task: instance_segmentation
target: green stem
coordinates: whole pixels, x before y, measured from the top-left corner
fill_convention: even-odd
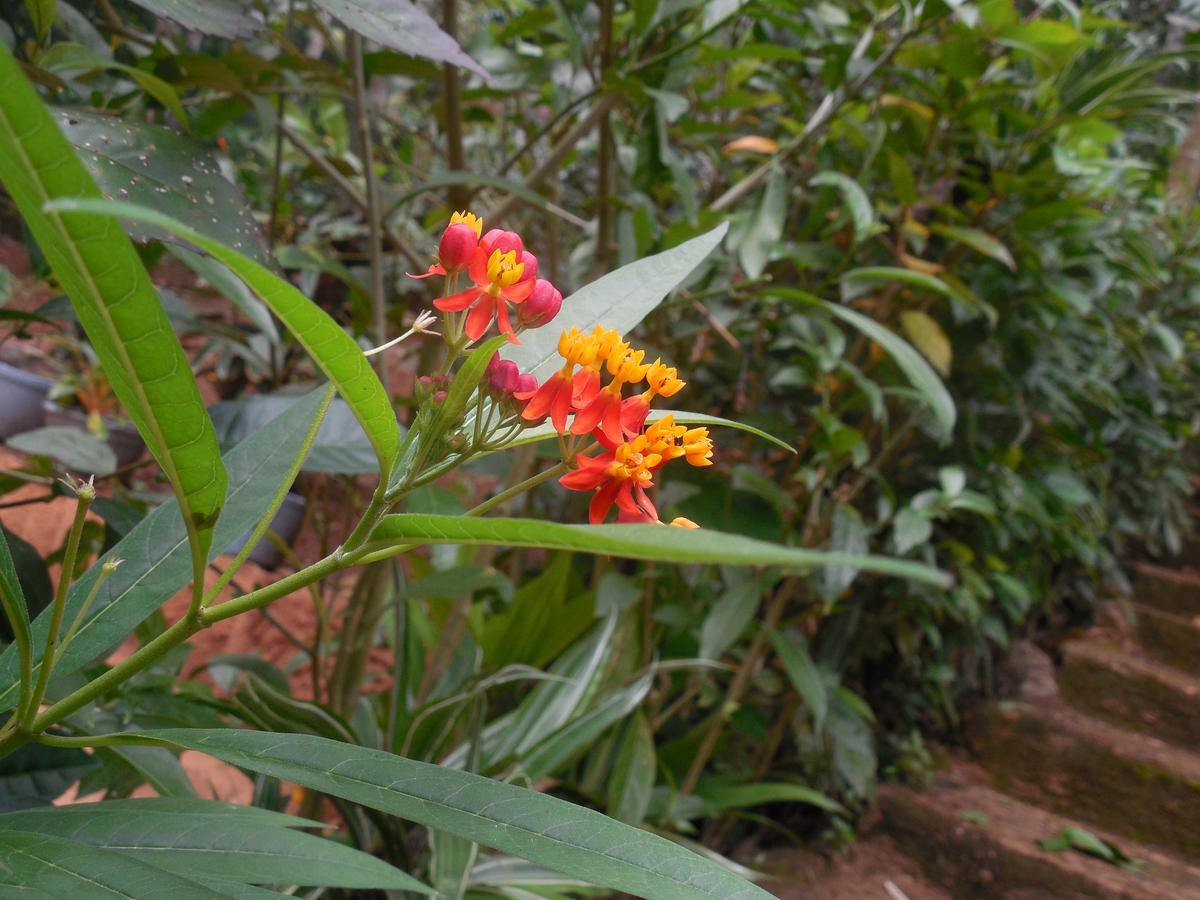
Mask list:
[[[327,388],[299,451],[267,508],[241,549],[213,586],[203,597],[203,601],[194,612],[212,603],[233,578],[267,531],[309,453],[336,391],[332,383]]]
[[[54,656],[52,664],[56,667],[85,619],[87,613],[108,577],[117,567],[120,561],[108,561],[101,566],[101,571],[76,615],[67,630]]]
[[[20,720],[23,728],[32,721],[45,694],[53,668],[60,631],[67,603],[69,589],[73,581],[82,534],[89,508],[95,496],[94,487],[85,484],[77,489],[77,504],[62,563],[60,576],[53,602],[50,624],[38,679],[27,706],[23,709]]]
[[[501,505],[510,499],[568,471],[570,467],[565,462],[561,462],[506,489],[466,512],[466,516],[479,516]]]

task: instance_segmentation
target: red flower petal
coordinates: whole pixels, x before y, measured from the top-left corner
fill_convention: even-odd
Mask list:
[[[472,341],[477,340],[487,331],[495,312],[496,299],[484,293],[469,314],[466,321],[465,332]]]
[[[477,287],[472,287],[465,291],[435,300],[433,305],[440,310],[447,312],[458,312],[468,308],[483,292]]]
[[[589,504],[589,522],[594,525],[603,523],[619,491],[627,482],[623,484],[615,481],[609,481],[600,488],[592,498]]]

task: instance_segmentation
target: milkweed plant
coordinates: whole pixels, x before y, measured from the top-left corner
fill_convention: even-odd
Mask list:
[[[400,337],[367,351],[330,316],[273,269],[206,233],[201,224],[172,219],[156,209],[106,200],[18,65],[0,43],[0,179],[69,299],[122,404],[145,440],[174,496],[87,567],[81,537],[97,489],[70,479],[76,509],[52,603],[33,620],[0,531],[0,599],[15,638],[0,656],[0,758],[65,750],[144,747],[202,751],[234,765],[527,859],[576,879],[647,897],[768,897],[733,871],[672,841],[548,795],[470,773],[321,737],[226,728],[179,728],[93,733],[91,710],[202,630],[250,612],[337,573],[441,543],[545,548],[691,564],[778,566],[797,572],[832,564],[941,584],[942,574],[915,563],[771,544],[712,531],[681,517],[664,523],[653,492],[668,465],[714,466],[710,427],[749,427],[673,408],[686,386],[675,366],[633,345],[628,332],[719,244],[725,226],[613,272],[567,298],[539,273],[538,260],[515,232],[490,229],[471,212],[454,213],[439,240],[434,264],[413,278],[440,279],[440,297]],[[236,847],[221,848],[222,834],[244,847],[273,834],[299,858],[359,851],[296,830],[298,821],[256,809],[193,799],[127,800],[0,817],[0,884],[59,887],[58,897],[98,878],[155,885],[154,896],[241,896],[231,884],[290,882],[275,870],[242,871]],[[237,275],[308,353],[327,383],[222,456],[187,358],[122,222],[138,224],[207,255]],[[347,404],[371,442],[380,472],[369,502],[339,547],[271,583],[228,598],[233,579],[280,507],[336,395]],[[458,516],[405,512],[408,495],[473,460],[535,441],[556,442],[559,459]],[[415,379],[412,422],[404,431],[372,359],[410,341],[440,341],[439,362]],[[149,823],[156,840],[187,850],[203,834],[207,853],[229,852],[208,882],[151,854],[114,851],[120,827]],[[587,521],[562,523],[490,515],[513,498],[553,480],[564,490],[589,496]],[[186,610],[113,665],[96,665],[180,589],[188,598]],[[413,876],[367,856],[355,886],[433,892]],[[248,530],[251,536],[215,579],[208,564]],[[89,815],[91,844],[75,826]]]

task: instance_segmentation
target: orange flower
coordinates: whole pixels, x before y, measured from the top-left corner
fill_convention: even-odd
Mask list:
[[[711,465],[712,445],[705,428],[691,429],[675,424],[673,416],[667,415],[647,428],[645,432],[594,457],[580,456],[575,459],[580,468],[561,477],[560,485],[572,490],[595,490],[589,506],[589,519],[592,524],[602,524],[613,504],[618,506],[618,522],[659,522],[657,511],[646,490],[653,486],[653,474],[671,459],[683,457],[692,465],[702,466]]]
[[[542,420],[549,414],[556,429],[560,434],[565,433],[567,416],[588,390],[594,373],[590,367],[595,363],[598,346],[594,336],[585,334],[575,326],[561,335],[558,342],[558,352],[566,362],[562,369],[552,375],[533,393],[516,393],[517,398],[528,400],[521,414],[525,420],[534,422]],[[580,366],[584,367],[578,372],[574,371]]]
[[[648,389],[640,394],[627,398],[623,401],[620,413],[621,425],[626,436],[633,436],[641,431],[648,415],[653,399],[657,396],[669,398],[678,393],[687,384],[677,377],[677,370],[662,363],[659,358],[647,367],[646,378]]]
[[[602,390],[597,391],[594,397],[576,413],[570,432],[576,435],[587,434],[597,427],[607,440],[615,445],[624,439],[622,427],[622,390],[625,384],[636,384],[642,381],[650,366],[642,363],[644,350],[630,351],[626,343],[620,351],[608,356],[606,368],[613,380]]]
[[[521,304],[533,290],[537,269],[537,259],[521,247],[520,238],[509,232],[492,231],[483,237],[473,252],[467,272],[474,285],[462,292],[439,299],[433,304],[444,312],[458,312],[471,308],[465,324],[465,333],[472,340],[480,339],[494,319],[500,332],[506,335],[511,343],[520,343],[513,330],[509,317],[507,303]]]

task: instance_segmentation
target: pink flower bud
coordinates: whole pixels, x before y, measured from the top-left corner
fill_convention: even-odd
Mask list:
[[[528,281],[536,278],[538,270],[538,260],[533,254],[527,251],[523,251],[520,255],[519,261],[524,267],[520,281]]]
[[[537,390],[539,386],[536,376],[529,373],[521,373],[518,377],[516,386],[513,391],[514,396],[518,399],[525,400],[532,396]]]
[[[485,371],[485,377],[494,392],[505,395],[511,394],[518,382],[520,376],[519,369],[514,361],[502,359],[498,353],[492,357]]]
[[[462,222],[454,222],[449,225],[444,232],[439,243],[438,255],[440,263],[447,273],[460,271],[469,265],[478,243],[478,236],[473,228]]]
[[[513,252],[520,258],[524,251],[523,243],[519,235],[514,232],[497,229],[492,229],[483,235],[482,241],[489,249],[489,253],[498,250],[504,253]]]
[[[517,307],[519,324],[525,328],[538,328],[553,320],[562,307],[562,294],[548,281],[540,278],[535,282],[532,292],[524,302]]]

